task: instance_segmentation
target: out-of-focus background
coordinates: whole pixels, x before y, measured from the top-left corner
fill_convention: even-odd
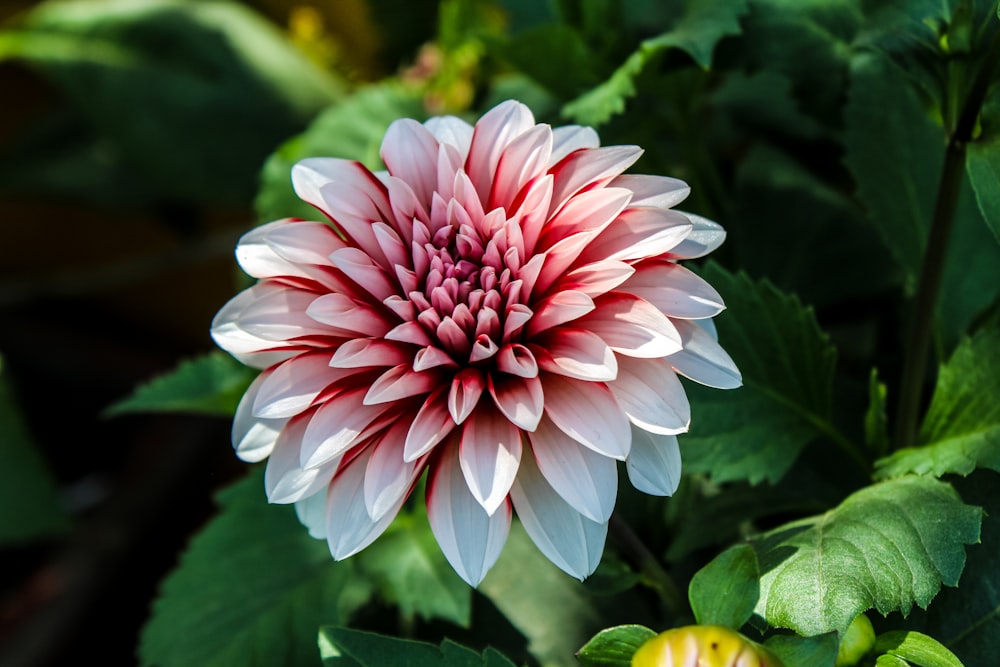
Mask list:
[[[318,111],[361,84],[410,68],[437,26],[437,2],[255,0],[244,2],[71,2],[62,4],[4,0],[0,14],[0,98],[0,350],[5,402],[0,408],[0,466],[32,480],[0,474],[0,511],[11,531],[0,538],[0,665],[57,664],[79,656],[99,656],[103,665],[130,664],[159,579],[174,565],[188,537],[212,511],[211,492],[246,469],[228,447],[228,420],[211,416],[104,415],[105,410],[146,380],[213,346],[207,333],[213,315],[235,292],[238,280],[232,254],[237,237],[255,222],[253,200],[262,164],[281,142],[304,129]],[[33,476],[48,477],[50,484],[39,486]],[[32,440],[33,449],[13,445]]]

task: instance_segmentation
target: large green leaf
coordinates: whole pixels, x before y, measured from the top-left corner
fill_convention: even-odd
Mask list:
[[[333,157],[357,160],[372,169],[382,168],[379,151],[385,130],[396,119],[405,117],[422,118],[425,114],[419,95],[396,84],[386,83],[364,88],[320,114],[305,132],[285,142],[267,161],[261,174],[261,184],[255,203],[258,219],[262,222],[288,217],[315,219],[318,214],[313,207],[297,198],[292,187],[290,177],[291,168],[297,161],[310,157]]]
[[[326,667],[514,667],[514,663],[494,649],[488,648],[482,654],[446,639],[440,646],[344,628],[325,627],[320,632],[319,647],[323,663]]]
[[[903,477],[862,489],[825,514],[790,523],[768,532],[752,542],[761,566],[761,594],[755,611],[773,626],[789,628],[805,636],[846,629],[857,615],[873,607],[883,614],[897,611],[908,615],[914,604],[925,608],[939,591],[942,584],[956,586],[965,564],[965,545],[979,541],[981,509],[965,505],[950,486],[928,477]]]
[[[425,516],[421,513],[418,517],[413,514],[402,514],[395,519],[389,529],[357,557],[361,570],[370,576],[390,602],[396,604],[405,616],[417,615],[425,619],[441,618],[466,627],[470,622],[471,589],[456,573],[445,558],[435,539]]]
[[[987,143],[973,143],[968,147],[967,160],[967,170],[982,216],[992,231],[998,242],[1000,242],[1000,139],[995,139]]]
[[[636,79],[653,59],[674,48],[686,51],[697,64],[706,69],[710,66],[715,45],[724,37],[740,33],[739,19],[747,10],[746,0],[734,0],[723,3],[708,3],[695,0],[682,0],[683,8],[678,8],[678,19],[672,28],[653,38],[644,41],[606,81],[568,103],[563,110],[564,115],[576,122],[587,125],[600,125],[624,110],[626,99],[634,95]]]
[[[352,612],[369,599],[372,590],[366,578],[358,577],[354,561],[333,562],[325,542],[312,539],[298,522],[291,507],[268,506],[263,489],[262,468],[256,468],[250,476],[219,493],[220,513],[193,539],[176,570],[164,581],[142,636],[139,651],[142,664],[162,667],[198,665],[202,667],[309,665],[316,664],[316,633],[322,624],[347,622]]]
[[[921,667],[963,667],[962,662],[949,650],[933,638],[915,631],[895,631],[880,635],[872,653],[892,655],[906,660]]]
[[[701,625],[720,625],[739,630],[751,617],[759,597],[759,568],[754,550],[749,545],[739,545],[723,552],[694,575],[689,586],[689,600],[697,623]]]
[[[878,476],[891,477],[913,472],[938,476],[950,473],[965,475],[982,466],[1000,472],[1000,330],[990,326],[964,342],[940,371],[934,396],[921,430],[920,439],[923,446],[903,449],[878,462]]]
[[[105,151],[133,166],[145,181],[155,182],[162,196],[201,201],[243,203],[253,193],[254,177],[262,161],[278,142],[298,130],[319,110],[340,96],[341,86],[296,50],[278,29],[240,3],[218,0],[191,2],[181,0],[92,0],[84,2],[43,2],[0,36],[0,59],[20,59],[38,70],[59,88],[106,142]]]
[[[113,404],[104,413],[109,416],[138,412],[182,412],[212,414],[231,417],[240,399],[256,373],[253,369],[247,368],[225,353],[216,351],[193,359],[181,362],[176,369],[136,388],[132,395]]]
[[[782,293],[767,281],[755,282],[744,274],[732,274],[711,263],[702,274],[724,297],[728,310],[717,318],[719,340],[743,373],[744,387],[730,392],[691,387],[692,415],[691,433],[681,438],[686,471],[708,473],[717,481],[745,479],[755,483],[765,479],[775,483],[790,467],[801,449],[817,437],[837,433],[829,422],[835,351],[817,325],[813,312],[794,297]]]
[[[14,544],[59,534],[67,528],[69,522],[58,501],[56,483],[31,437],[15,400],[2,357],[0,357],[0,544]]]

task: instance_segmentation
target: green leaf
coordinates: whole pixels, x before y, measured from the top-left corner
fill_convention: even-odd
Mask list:
[[[328,667],[514,667],[514,663],[492,648],[488,648],[481,654],[446,639],[439,647],[428,643],[408,640],[344,628],[323,627],[320,632],[319,645],[323,664]]]
[[[887,386],[879,380],[877,368],[872,368],[869,380],[869,405],[864,418],[866,443],[872,451],[884,453],[889,449],[888,419],[886,409],[887,393]]]
[[[764,642],[764,646],[788,667],[802,666],[817,667],[834,667],[838,651],[838,634],[833,632],[809,637],[802,637],[795,635],[774,635]]]
[[[69,521],[59,503],[55,481],[36,445],[33,441],[22,418],[9,381],[2,357],[0,357],[0,545],[18,544],[63,533],[69,526]]]
[[[875,663],[876,667],[911,667],[910,663],[896,656],[888,654],[885,654],[878,657]]]
[[[966,168],[982,216],[996,238],[1000,243],[1000,184],[1000,138],[987,143],[974,142],[968,146]]]
[[[160,195],[184,200],[241,203],[252,195],[258,166],[278,142],[301,128],[315,113],[341,95],[341,85],[305,58],[275,26],[240,3],[224,1],[147,0],[143,2],[99,0],[87,2],[42,2],[11,29],[0,34],[0,59],[18,59],[38,70],[59,89],[105,140],[105,152],[122,158],[147,182],[155,182]]]
[[[744,544],[735,546],[720,554],[695,574],[689,585],[688,593],[690,604],[699,625],[720,625],[739,630],[751,617],[759,597],[759,582],[760,574],[756,555],[752,547]]]
[[[305,132],[285,142],[266,162],[260,176],[261,184],[255,203],[258,221],[263,222],[288,217],[314,219],[319,215],[313,207],[299,199],[295,194],[290,181],[291,168],[296,162],[309,157],[333,157],[357,160],[374,170],[382,168],[379,152],[385,130],[394,120],[405,117],[422,118],[426,115],[419,95],[396,84],[386,83],[364,88],[321,113]]]
[[[942,585],[956,586],[965,564],[965,545],[978,542],[982,510],[965,505],[949,485],[927,477],[905,477],[863,488],[825,514],[786,524],[753,541],[761,568],[761,594],[755,611],[772,626],[788,628],[806,636],[832,631],[844,632],[857,615],[873,607],[883,614],[898,611],[908,615],[914,604],[926,608]]]
[[[632,657],[641,645],[650,639],[656,636],[656,632],[642,625],[624,625],[603,630],[593,637],[579,650],[577,657],[582,667],[630,667]]]
[[[181,362],[176,369],[136,388],[132,395],[108,407],[104,414],[108,416],[140,412],[185,412],[232,416],[240,399],[257,372],[244,366],[227,354],[217,351],[197,358]]]
[[[624,111],[626,99],[636,94],[635,80],[652,60],[669,50],[675,48],[685,51],[700,66],[705,69],[710,66],[714,49],[718,42],[726,36],[736,35],[740,32],[739,19],[747,10],[746,0],[735,0],[723,3],[707,3],[696,0],[685,0],[677,23],[669,30],[653,38],[644,41],[611,76],[608,80],[565,105],[563,115],[578,123],[595,126],[603,124],[613,116]]]
[[[818,437],[836,432],[830,424],[831,395],[836,352],[818,326],[812,310],[803,306],[796,297],[783,294],[767,281],[755,282],[744,274],[731,274],[712,263],[701,274],[721,293],[728,309],[716,319],[720,341],[742,371],[744,386],[730,393],[693,386],[689,390],[693,409],[691,432],[681,439],[686,471],[710,474],[716,482],[746,479],[752,483],[779,480],[791,466],[801,449]]]
[[[471,590],[448,563],[437,543],[424,515],[417,518],[412,514],[400,514],[387,531],[357,556],[360,568],[378,584],[380,589],[389,601],[397,605],[404,616],[417,615],[424,619],[440,618],[462,626],[469,626]]]
[[[883,634],[878,637],[874,650],[876,654],[888,654],[905,660],[921,667],[963,667],[962,662],[950,651],[935,639],[921,633],[913,631],[895,631]]]
[[[316,630],[325,623],[345,623],[356,609],[367,601],[372,593],[368,580],[358,576],[354,561],[333,562],[325,542],[312,539],[296,519],[293,508],[267,505],[263,488],[263,467],[256,467],[247,478],[218,493],[220,512],[192,541],[177,567],[163,583],[151,617],[142,634],[139,650],[142,665],[222,667],[233,665],[315,665]]]
[[[1000,330],[993,327],[982,330],[961,344],[947,363],[941,368],[932,402],[921,429],[920,440],[925,446],[903,449],[877,462],[877,475],[886,478],[913,472],[938,476],[950,473],[966,475],[977,468],[984,467],[1000,472]]]

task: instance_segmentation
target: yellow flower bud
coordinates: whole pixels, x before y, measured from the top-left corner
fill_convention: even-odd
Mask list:
[[[639,648],[632,658],[631,667],[784,667],[781,662],[764,648],[727,627],[706,625],[702,626],[687,626],[666,631],[649,640]]]

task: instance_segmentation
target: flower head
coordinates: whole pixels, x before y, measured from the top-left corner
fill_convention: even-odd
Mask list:
[[[264,481],[270,502],[293,503],[312,536],[327,539],[334,558],[343,559],[365,548],[389,525],[425,471],[427,516],[445,556],[464,579],[476,586],[496,560],[506,539],[514,510],[541,551],[564,571],[582,579],[597,568],[616,496],[618,461],[624,461],[633,486],[651,494],[670,495],[677,486],[680,462],[675,434],[688,430],[689,405],[676,373],[718,388],[739,386],[740,373],[716,341],[710,319],[725,307],[714,289],[676,260],[702,256],[721,244],[725,232],[714,222],[672,210],[690,191],[676,178],[622,174],[642,153],[634,146],[601,147],[592,128],[537,125],[527,107],[510,100],[490,110],[473,126],[455,117],[397,121],[388,128],[380,153],[388,171],[373,173],[354,160],[304,159],[291,172],[296,193],[324,214],[329,222],[282,220],[258,227],[240,239],[237,261],[258,283],[230,300],[213,321],[212,335],[219,345],[249,366],[264,369],[239,404],[232,433],[238,456],[252,462],[269,457]]]

